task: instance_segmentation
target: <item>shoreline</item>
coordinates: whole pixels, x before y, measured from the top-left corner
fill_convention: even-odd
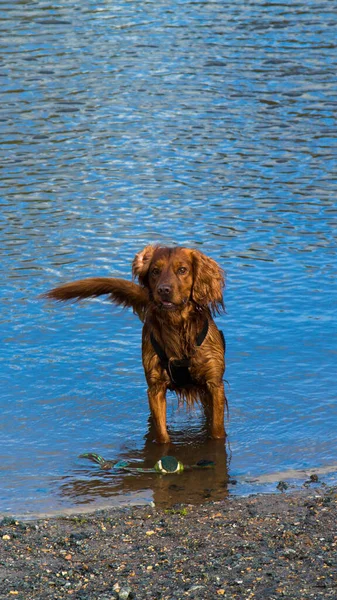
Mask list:
[[[315,490],[308,488],[279,494],[259,494],[246,497],[230,496],[225,499],[195,506],[181,504],[169,509],[148,505],[112,508],[86,513],[24,521],[5,516],[0,523],[0,598],[37,599],[45,598],[54,600],[72,597],[81,600],[143,599],[174,600],[189,598],[246,600],[253,598],[269,600],[280,598],[291,600],[328,599],[337,598],[337,486],[323,486]]]
[[[229,478],[227,483],[228,487],[228,496],[224,494],[220,497],[212,498],[211,493],[208,501],[204,499],[202,503],[210,503],[224,500],[228,497],[245,498],[258,495],[271,495],[283,492],[294,494],[304,492],[307,488],[322,487],[332,487],[337,486],[337,464],[332,464],[314,468],[288,469],[284,471],[269,472],[258,475],[240,475],[234,478]],[[195,505],[194,501],[182,501],[171,496],[170,500],[164,503],[156,503],[151,496],[150,482],[148,488],[129,494],[112,495],[108,499],[69,505],[56,504],[52,509],[36,511],[32,510],[24,512],[12,511],[0,512],[0,523],[3,518],[12,517],[25,522],[64,517],[70,517],[78,515],[89,515],[99,511],[104,511],[142,507],[155,507],[159,509],[167,509],[181,503]],[[323,477],[328,475],[332,477]]]

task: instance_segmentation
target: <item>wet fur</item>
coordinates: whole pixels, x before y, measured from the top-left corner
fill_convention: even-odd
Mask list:
[[[46,293],[45,297],[59,301],[76,300],[108,294],[113,302],[124,307],[131,307],[144,323],[142,338],[142,355],[144,370],[148,385],[148,397],[156,433],[156,441],[160,443],[170,442],[166,426],[166,389],[174,390],[181,401],[186,401],[190,406],[199,400],[204,407],[209,423],[210,435],[214,438],[225,438],[224,421],[224,412],[226,404],[223,381],[225,367],[223,345],[221,335],[212,317],[224,308],[223,301],[224,276],[222,270],[215,261],[196,250],[178,247],[170,248],[155,246],[148,246],[135,256],[132,266],[133,277],[138,283],[116,278],[98,277],[76,281],[59,286]],[[190,372],[197,385],[178,389],[171,381],[166,371],[161,365],[150,339],[152,333],[170,359],[190,358]],[[208,335],[200,346],[196,346],[196,336],[202,330],[206,317],[209,323]]]

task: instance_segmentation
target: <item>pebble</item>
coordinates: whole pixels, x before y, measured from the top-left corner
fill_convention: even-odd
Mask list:
[[[129,597],[131,592],[131,588],[128,586],[124,586],[126,587],[122,587],[118,593],[118,599],[121,600],[127,600]]]
[[[204,590],[206,589],[205,586],[201,585],[193,585],[192,587],[188,589],[188,593],[190,594],[195,592],[198,591]]]

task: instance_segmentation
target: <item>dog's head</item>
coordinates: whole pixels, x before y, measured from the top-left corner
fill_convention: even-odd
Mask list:
[[[135,256],[132,266],[132,272],[134,277],[138,278],[140,284],[148,288],[155,304],[163,310],[181,310],[190,300],[199,308],[208,308],[213,312],[219,312],[224,308],[223,299],[224,275],[223,271],[215,261],[197,250],[181,247],[170,248],[150,245],[146,247]]]

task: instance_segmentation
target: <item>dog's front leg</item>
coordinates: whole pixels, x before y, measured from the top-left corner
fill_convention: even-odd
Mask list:
[[[155,438],[156,442],[162,444],[169,443],[170,439],[167,431],[166,422],[166,385],[162,384],[157,384],[155,385],[150,385],[148,391],[148,396],[150,408],[156,433]]]
[[[208,392],[209,396],[209,405],[208,405],[210,420],[210,432],[211,438],[216,439],[220,439],[225,438],[226,434],[224,426],[224,415],[226,403],[225,393],[224,389],[224,385],[222,381],[218,384],[212,383],[214,382],[207,383]]]

